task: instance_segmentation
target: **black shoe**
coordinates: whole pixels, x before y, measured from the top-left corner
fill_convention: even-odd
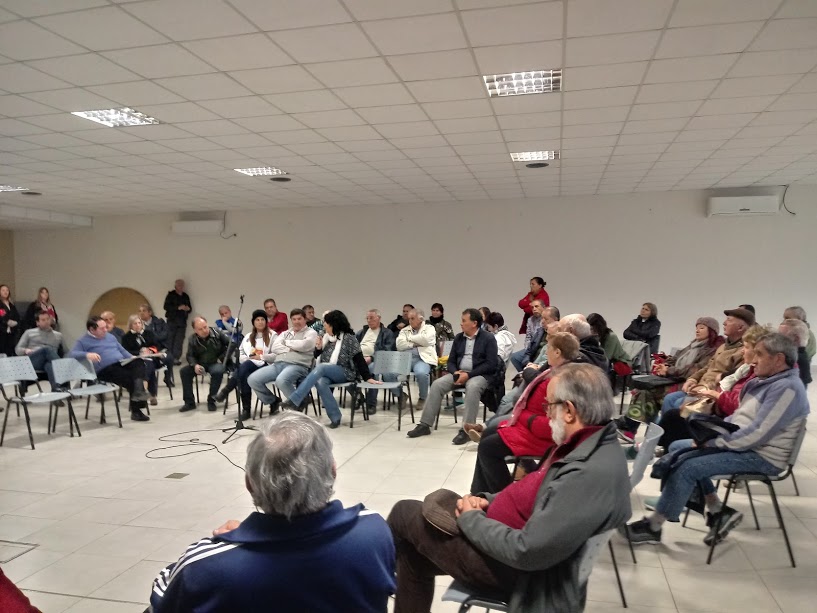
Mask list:
[[[229,391],[225,385],[225,388],[223,388],[217,393],[215,397],[215,402],[220,403],[224,402],[229,394]]]
[[[248,409],[244,410],[242,410],[241,415],[240,417],[242,421],[246,421],[250,419],[251,417],[251,411]]]
[[[164,383],[167,387],[172,388],[176,387],[173,378],[169,377],[166,375],[164,378]]]
[[[173,361],[174,365],[179,366],[181,365],[181,360],[177,359]]]
[[[457,445],[463,445],[471,440],[467,433],[462,429],[458,433],[452,440],[452,444]]]
[[[418,423],[412,430],[407,433],[407,438],[415,438],[431,434],[431,428],[423,423]]]
[[[194,403],[185,403],[179,410],[179,412],[187,412],[193,410],[195,410],[197,405]]]
[[[651,543],[660,543],[662,530],[652,530],[648,519],[645,517],[640,520],[634,522],[628,525],[626,530],[623,526],[619,528],[619,533],[627,538],[629,536],[630,542],[634,544]]]
[[[326,427],[332,429],[337,429],[340,425],[341,423],[339,419],[338,421],[334,422],[335,421],[330,422]]]
[[[724,505],[719,513],[711,513],[707,512],[707,520],[706,525],[710,528],[709,532],[704,539],[704,543],[711,546],[712,544],[721,542],[733,528],[740,524],[743,518],[743,514],[736,510]]]
[[[207,407],[208,411],[212,412],[217,411],[217,408],[216,401],[213,397],[209,397],[207,401]]]
[[[377,410],[376,406],[367,406],[366,409],[368,415],[372,415],[376,413],[378,411]]]
[[[137,409],[131,411],[131,421],[138,421],[142,422],[149,421],[150,417],[144,414],[141,410]]]
[[[289,398],[280,405],[280,409],[285,409],[298,411],[302,411],[303,409],[301,405],[295,405]]]

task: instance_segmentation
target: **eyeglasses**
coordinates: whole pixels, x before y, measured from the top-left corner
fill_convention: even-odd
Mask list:
[[[560,405],[566,405],[568,401],[556,401],[550,402],[546,400],[543,404],[546,411],[546,412],[550,412],[550,410]]]

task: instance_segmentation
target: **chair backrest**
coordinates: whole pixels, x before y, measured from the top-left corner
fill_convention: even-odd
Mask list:
[[[51,362],[53,372],[54,380],[57,384],[63,384],[72,381],[97,381],[97,376],[89,362],[85,361],[81,362],[74,358],[63,358]]]
[[[442,348],[442,352],[440,357],[445,357],[449,356],[453,346],[454,341],[450,340],[447,340],[443,342]]]
[[[38,377],[29,356],[16,356],[0,359],[0,384],[8,383],[14,381],[25,381],[34,382],[38,381]]]
[[[635,373],[649,373],[651,365],[651,357],[649,345],[640,341],[621,340],[622,347],[625,352],[632,361],[632,368]]]
[[[630,476],[631,489],[635,489],[642,479],[651,459],[654,457],[655,449],[659,440],[664,433],[664,429],[660,426],[656,424],[649,424],[647,430],[646,435],[637,453]]]
[[[799,430],[787,462],[790,467],[793,467],[796,463],[798,456],[806,435],[806,421],[805,418]]]
[[[411,355],[411,351],[376,351],[374,358],[374,375],[389,374],[393,374],[407,376],[412,372]]]
[[[612,529],[596,535],[590,538],[585,544],[579,567],[579,585],[586,585],[596,561],[616,529]]]

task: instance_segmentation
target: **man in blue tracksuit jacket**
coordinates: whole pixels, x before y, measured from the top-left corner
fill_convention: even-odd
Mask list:
[[[323,612],[386,613],[389,595],[394,591],[395,551],[391,533],[384,519],[361,504],[345,509],[339,501],[329,502],[335,477],[330,440],[324,428],[310,418],[298,412],[285,412],[270,419],[248,448],[246,483],[254,502],[263,512],[254,512],[241,523],[231,520],[209,537],[191,545],[178,561],[161,571],[153,584],[151,603],[153,613],[216,613]]]

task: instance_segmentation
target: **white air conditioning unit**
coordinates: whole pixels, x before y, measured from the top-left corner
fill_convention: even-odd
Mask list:
[[[177,221],[172,223],[171,232],[178,235],[220,235],[223,231],[224,225],[222,220],[197,220],[195,221]]]
[[[710,197],[708,201],[707,212],[707,217],[718,216],[744,216],[771,215],[779,213],[780,203],[780,198],[776,195],[768,196],[746,196],[724,197]]]

